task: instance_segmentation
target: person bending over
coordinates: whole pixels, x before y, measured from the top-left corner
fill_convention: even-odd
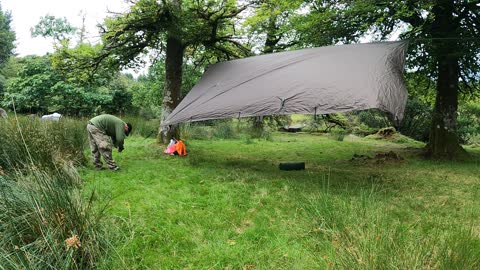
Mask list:
[[[124,139],[132,132],[132,126],[130,123],[126,123],[122,120],[112,115],[106,114],[102,114],[89,120],[87,127],[89,141],[93,159],[93,162],[97,170],[102,170],[103,166],[100,155],[102,156],[107,165],[110,170],[115,171],[119,170],[119,168],[112,157],[112,152],[113,146],[117,148],[120,153],[124,150]]]

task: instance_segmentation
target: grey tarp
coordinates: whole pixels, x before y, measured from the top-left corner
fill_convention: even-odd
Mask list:
[[[208,69],[200,80],[166,119],[162,125],[173,125],[181,122],[240,117],[293,114],[324,114],[377,108],[390,113],[397,122],[402,120],[407,97],[403,76],[404,63],[407,43],[400,41],[322,47],[257,56],[215,64]]]

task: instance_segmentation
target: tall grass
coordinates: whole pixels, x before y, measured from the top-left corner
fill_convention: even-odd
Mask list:
[[[147,119],[143,117],[134,117],[128,116],[122,119],[126,122],[127,122],[131,123],[133,127],[132,135],[138,135],[145,138],[155,138],[158,132],[158,131],[160,124],[160,120],[158,119]]]
[[[449,230],[440,229],[421,223],[406,224],[399,218],[385,211],[384,199],[380,185],[372,184],[371,188],[363,189],[353,195],[347,194],[330,194],[328,189],[307,198],[305,210],[308,216],[314,222],[315,226],[310,235],[322,241],[329,241],[335,256],[327,264],[336,269],[480,269],[480,242],[474,231],[474,220],[461,226],[453,220],[449,223],[441,224]]]
[[[108,245],[105,230],[100,226],[99,219],[101,213],[96,214],[91,208],[91,202],[84,202],[78,188],[73,188],[72,184],[78,184],[80,180],[73,169],[69,172],[65,171],[53,175],[31,168],[28,174],[18,173],[0,177],[0,184],[2,188],[0,199],[0,255],[0,265],[7,269],[91,269],[95,267]]]
[[[4,170],[9,171],[30,167],[32,165],[43,170],[56,170],[67,163],[70,165],[77,165],[82,164],[86,161],[84,153],[87,146],[86,129],[86,121],[67,119],[63,119],[57,122],[45,121],[39,121],[38,119],[22,118],[11,118],[0,123],[0,165]]]
[[[181,137],[185,139],[196,139],[200,140],[215,139],[240,139],[238,138],[246,139],[261,139],[270,140],[272,139],[271,132],[271,127],[267,126],[262,129],[255,128],[248,120],[244,119],[236,120],[218,120],[206,122],[188,123],[183,124],[180,129]]]
[[[91,210],[91,197],[86,202],[79,191],[83,183],[77,173],[75,166],[85,162],[84,152],[86,145],[85,121],[63,119],[58,122],[43,122],[26,118],[5,120],[0,125],[0,269],[91,269],[96,267],[106,252],[108,237],[100,221],[103,212]]]

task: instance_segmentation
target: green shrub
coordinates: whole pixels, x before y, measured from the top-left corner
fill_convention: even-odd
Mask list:
[[[419,100],[415,99],[409,99],[407,102],[404,119],[399,129],[400,132],[404,135],[419,141],[427,142],[428,141],[431,122],[431,115],[432,111],[430,105],[423,103]]]
[[[249,120],[246,121],[234,119],[235,120],[216,120],[188,123],[183,123],[180,127],[181,138],[186,140],[191,139],[203,140],[215,138],[218,139],[243,139],[247,137],[251,139],[255,138],[268,140],[272,140],[272,133],[269,126],[262,129],[253,128]]]
[[[148,120],[155,119],[160,119],[161,115],[161,109],[156,107],[150,106],[152,107],[140,107],[138,110],[138,116]]]
[[[201,123],[185,123],[181,125],[180,130],[181,138],[185,140],[192,139],[202,140],[209,139],[212,137],[210,131],[210,127],[206,126],[205,126]]]
[[[231,121],[220,121],[218,122],[217,122],[213,130],[213,135],[215,138],[224,139],[231,139],[238,138],[237,134],[234,129]]]
[[[341,129],[333,129],[329,135],[331,138],[337,141],[343,141],[345,136],[348,133],[345,130]]]
[[[376,128],[372,128],[363,123],[361,123],[352,127],[352,133],[363,137],[374,134],[380,130]]]
[[[385,113],[377,109],[369,109],[371,110],[367,110],[358,112],[358,116],[360,123],[364,123],[367,126],[371,128],[378,129],[386,127],[391,126],[391,121],[390,121]]]
[[[309,120],[305,121],[304,122],[304,123],[309,131],[312,132],[318,132],[320,129],[325,128],[325,124],[322,118],[323,117],[316,116],[318,117],[313,116],[307,119]]]
[[[265,126],[273,129],[277,129],[286,125],[290,124],[292,121],[292,117],[289,115],[275,115],[273,116],[264,116],[263,119]]]
[[[479,142],[478,138],[480,134],[480,104],[473,102],[472,102],[461,105],[459,109],[457,121],[458,133],[460,141],[465,144],[474,144]]]

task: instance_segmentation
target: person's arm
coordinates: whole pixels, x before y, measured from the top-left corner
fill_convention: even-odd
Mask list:
[[[118,124],[115,129],[116,141],[116,145],[118,148],[119,152],[123,151],[124,147],[124,141],[125,135],[124,124]]]

